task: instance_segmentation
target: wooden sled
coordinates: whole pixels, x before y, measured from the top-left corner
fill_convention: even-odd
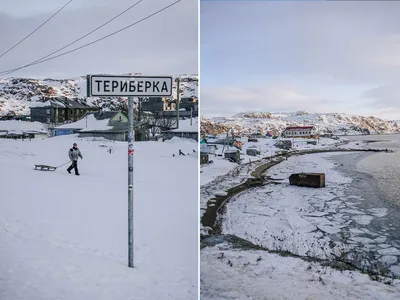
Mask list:
[[[35,165],[35,166],[34,170],[47,171],[54,171],[58,168],[56,167],[45,165]]]

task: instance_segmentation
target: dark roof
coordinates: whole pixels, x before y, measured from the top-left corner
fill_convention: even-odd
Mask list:
[[[82,109],[93,108],[85,103],[70,99],[71,98],[63,97],[57,97],[53,98],[45,98],[42,100],[37,102],[41,102],[44,103],[48,101],[50,102],[50,106],[44,106],[32,107],[35,108],[46,108],[50,107],[59,108],[66,108],[64,107],[71,108],[75,108]]]
[[[68,108],[77,108],[79,109],[90,108],[92,107],[88,105],[84,103],[83,103],[73,100],[65,99],[67,100],[58,100],[57,98],[57,101],[61,102]]]

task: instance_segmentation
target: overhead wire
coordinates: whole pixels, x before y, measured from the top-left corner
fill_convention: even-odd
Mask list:
[[[16,68],[3,71],[0,71],[0,74],[6,75],[11,74],[11,73],[35,64],[41,61],[43,61],[47,58],[57,53],[74,44],[81,40],[97,31],[108,24],[127,12],[143,1],[144,0],[140,0],[135,3],[124,10],[120,13],[101,25],[80,37],[79,38],[60,48],[40,58],[35,61],[23,66]]]
[[[0,59],[1,58],[5,55],[11,51],[27,39],[42,27],[52,19],[59,13],[67,6],[73,1],[71,0],[67,3],[50,17],[44,22],[39,26],[31,32],[21,40],[10,48],[0,55]]]
[[[56,58],[61,57],[87,47],[94,44],[99,42],[112,36],[128,29],[146,20],[151,18],[156,15],[170,8],[178,3],[182,1],[183,0],[178,0],[174,2],[139,20],[133,23],[107,35],[100,38],[89,43],[85,44],[81,46],[52,57],[30,64],[29,66],[35,65],[43,63],[52,60]],[[27,66],[23,66],[18,68],[10,70],[10,72],[1,75],[7,75],[15,72],[16,71],[26,68]]]

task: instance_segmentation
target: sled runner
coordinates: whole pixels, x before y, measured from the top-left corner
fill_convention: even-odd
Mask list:
[[[54,171],[58,168],[57,167],[45,165],[35,165],[35,170],[46,171]]]

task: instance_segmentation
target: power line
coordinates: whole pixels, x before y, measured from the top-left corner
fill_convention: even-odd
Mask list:
[[[2,54],[1,53],[0,58],[4,56],[4,55],[8,53],[24,41],[32,35],[47,23],[60,12],[73,1],[71,0],[67,3],[60,9],[49,18],[43,23],[29,34],[24,38],[21,40],[16,44]]]
[[[33,62],[18,68],[6,70],[4,71],[0,71],[1,75],[2,73],[6,73],[8,74],[12,71],[16,71],[21,69],[32,65],[44,60],[45,59],[76,43],[86,37],[100,29],[119,17],[143,1],[144,0],[139,0],[139,1],[129,7],[120,13],[101,25],[89,32],[79,38],[59,49],[48,54],[49,55],[44,56]]]
[[[6,74],[0,74],[3,75],[7,75],[15,72],[16,71],[23,69],[29,66],[40,64],[44,62],[49,61],[76,51],[94,44],[110,37],[125,30],[138,24],[152,17],[173,6],[182,1],[183,0],[178,0],[153,13],[133,23],[114,32],[105,36],[94,41],[73,49],[52,57],[21,67],[7,71],[2,72]]]

